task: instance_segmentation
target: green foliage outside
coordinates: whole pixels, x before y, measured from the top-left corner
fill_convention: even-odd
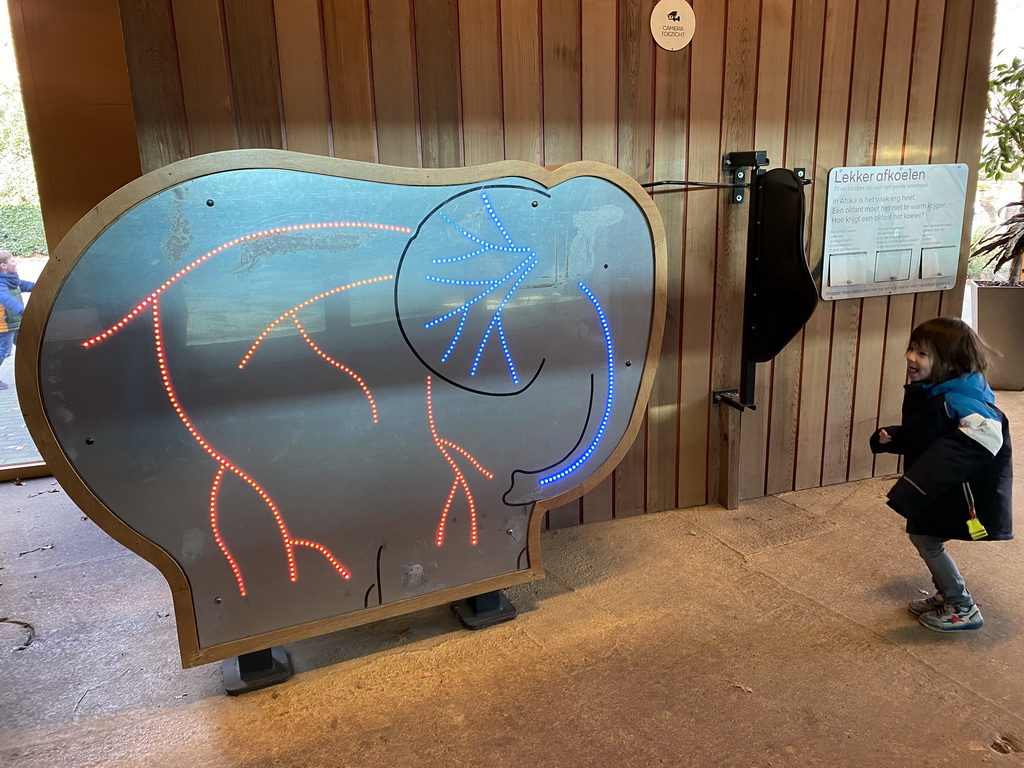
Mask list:
[[[19,255],[38,253],[47,253],[42,217],[39,207],[8,205],[0,205],[0,248]]]
[[[995,65],[992,70],[992,78],[989,84],[988,109],[984,144],[980,164],[981,171],[989,178],[1000,180],[1021,169],[1024,164],[1024,61],[1016,56],[1011,62]]]
[[[18,255],[48,252],[46,244],[24,111],[20,90],[9,85],[0,85],[0,249],[8,250]]]
[[[995,180],[1012,178],[1024,169],[1024,61],[1017,56],[1010,62],[993,66],[989,89],[985,137],[979,167],[982,175]],[[972,243],[971,256],[968,263],[968,277],[977,277],[985,273],[999,273],[1005,269],[1007,281],[1014,285],[1020,283],[1024,260],[1024,181],[1021,181],[1021,192],[1016,200],[1007,200],[1001,211],[1001,222]]]

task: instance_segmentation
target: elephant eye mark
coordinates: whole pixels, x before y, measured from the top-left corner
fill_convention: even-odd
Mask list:
[[[472,466],[488,479],[493,479],[493,473],[486,469],[467,451],[455,443],[439,435],[434,418],[432,396],[432,377],[426,376],[426,396],[428,423],[434,443],[453,471],[454,478],[441,514],[435,541],[438,547],[443,546],[448,515],[456,492],[461,487],[467,502],[470,518],[470,543],[475,547],[478,542],[477,518],[475,502],[467,480],[449,451],[454,451],[460,454],[470,462]]]
[[[603,437],[609,422],[612,409],[614,390],[614,359],[612,339],[608,320],[598,299],[593,293],[582,281],[577,284],[594,306],[603,332],[606,348],[607,378],[607,392],[605,406],[601,421],[596,432],[595,436],[585,451],[570,465],[565,469],[557,473],[540,478],[538,482],[543,486],[561,479],[572,473],[592,456]]]
[[[446,362],[456,348],[465,328],[471,309],[477,304],[506,285],[511,284],[493,313],[483,333],[470,368],[470,375],[475,376],[487,344],[493,336],[497,337],[513,383],[518,385],[519,377],[508,344],[502,319],[502,312],[529,274],[540,263],[535,251],[528,247],[516,245],[491,204],[486,194],[481,192],[481,199],[492,221],[505,243],[488,242],[469,232],[453,221],[443,212],[438,213],[446,222],[472,243],[481,247],[455,257],[434,259],[431,263],[438,265],[462,262],[489,252],[515,253],[524,254],[522,260],[502,277],[496,279],[474,280],[465,280],[433,275],[424,276],[429,281],[451,285],[470,287],[486,287],[484,291],[454,309],[426,323],[424,327],[430,329],[456,316],[460,316],[460,321],[445,352],[440,357],[441,363]]]

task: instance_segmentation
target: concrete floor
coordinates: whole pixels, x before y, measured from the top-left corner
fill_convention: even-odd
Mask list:
[[[223,695],[220,664],[180,670],[169,590],[155,569],[111,540],[73,506],[52,478],[0,485],[0,696],[0,764],[17,768],[77,766],[651,766],[1024,766],[1024,540],[994,544],[954,543],[951,548],[986,616],[984,629],[950,637],[921,628],[904,604],[931,588],[926,572],[883,499],[892,477],[763,498],[732,511],[715,508],[675,511],[549,532],[542,537],[548,579],[507,591],[521,613],[510,623],[475,632],[463,630],[446,606],[288,645],[297,675],[287,683],[237,697]],[[999,393],[999,401],[1017,426],[1018,464],[1024,460],[1024,393]]]

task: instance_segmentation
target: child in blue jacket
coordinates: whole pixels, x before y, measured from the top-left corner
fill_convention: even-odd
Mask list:
[[[907,519],[906,530],[930,572],[937,591],[934,596],[910,601],[909,608],[926,628],[942,631],[978,630],[985,622],[956,565],[943,545],[951,539],[992,541],[1012,539],[1012,459],[1009,425],[983,375],[987,365],[986,348],[971,327],[958,318],[936,318],[923,323],[912,332],[906,355],[909,382],[905,387],[901,425],[881,428],[871,438],[871,451],[904,455],[904,474],[888,493],[888,505]]]
[[[0,251],[0,367],[13,352],[24,309],[24,303],[21,296],[23,292],[31,292],[35,283],[22,280],[18,277],[15,256],[8,251]],[[0,380],[0,390],[7,389],[8,385]]]

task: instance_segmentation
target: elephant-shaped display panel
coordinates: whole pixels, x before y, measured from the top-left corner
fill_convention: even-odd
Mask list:
[[[41,279],[60,283],[48,305],[38,350],[39,393],[45,421],[75,477],[124,527],[167,554],[186,579],[198,648],[234,648],[240,642],[427,595],[446,596],[473,583],[540,570],[527,541],[536,502],[567,498],[607,466],[642,412],[657,328],[659,252],[652,210],[611,170],[584,163],[544,185],[545,170],[447,184],[427,183],[404,170],[396,183],[348,163],[349,175],[282,168],[230,168],[183,178],[119,209],[82,248]]]

